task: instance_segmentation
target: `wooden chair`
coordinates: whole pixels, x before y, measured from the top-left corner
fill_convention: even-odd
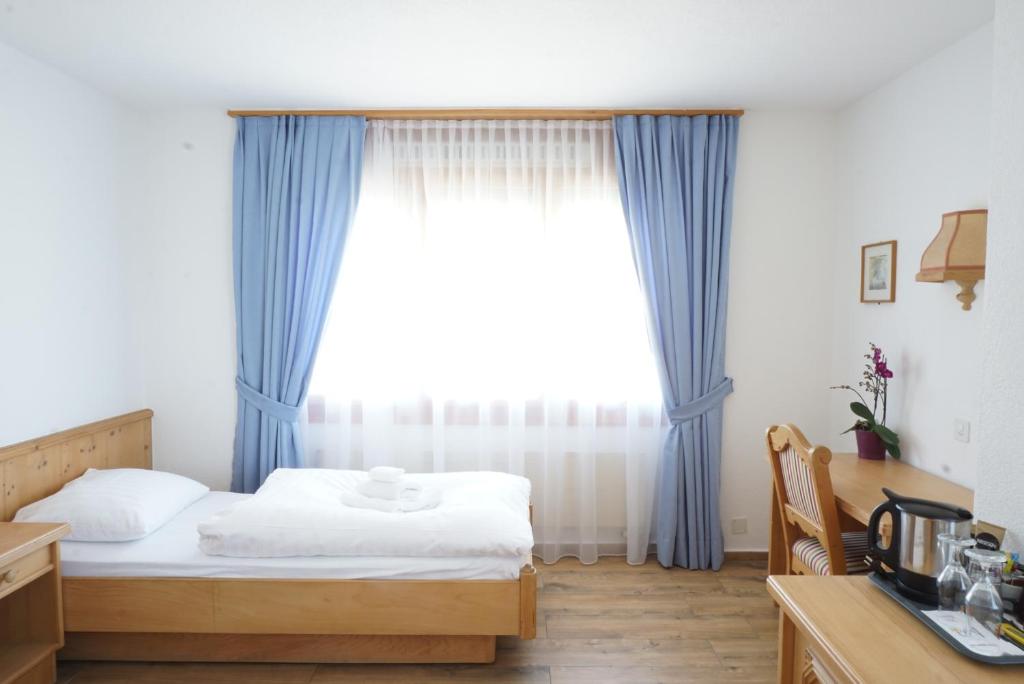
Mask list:
[[[797,427],[787,424],[768,428],[766,436],[769,457],[772,468],[774,485],[787,550],[787,574],[840,575],[867,572],[869,568],[865,561],[868,549],[866,531],[841,532],[828,465],[832,457],[831,451],[825,446],[812,446]]]

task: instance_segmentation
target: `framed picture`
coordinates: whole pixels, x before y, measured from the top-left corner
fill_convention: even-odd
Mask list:
[[[897,241],[893,240],[865,245],[861,247],[861,273],[860,302],[865,303],[890,303],[895,301],[896,275]]]

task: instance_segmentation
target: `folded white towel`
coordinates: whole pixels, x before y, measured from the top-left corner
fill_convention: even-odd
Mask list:
[[[399,482],[405,474],[405,469],[398,467],[378,466],[371,468],[368,472],[369,478],[374,481],[390,483]]]
[[[406,480],[395,482],[381,482],[368,480],[358,484],[358,491],[362,496],[389,501],[395,501],[404,498],[414,497],[422,488],[420,484]]]
[[[362,494],[348,490],[342,492],[341,497],[342,503],[350,507],[375,510],[387,513],[408,513],[435,508],[441,501],[440,491],[432,488],[417,492],[417,496],[395,500],[386,500],[368,497]]]

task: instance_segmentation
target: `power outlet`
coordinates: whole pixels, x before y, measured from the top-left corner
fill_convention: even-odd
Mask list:
[[[970,441],[970,422],[967,420],[958,418],[954,420],[954,440],[967,443]]]
[[[731,519],[731,531],[733,535],[747,534],[747,517],[739,517]]]

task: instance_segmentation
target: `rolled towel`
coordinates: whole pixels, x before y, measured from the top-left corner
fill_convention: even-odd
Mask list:
[[[414,497],[397,500],[386,500],[368,497],[360,493],[348,490],[341,492],[341,502],[347,506],[357,508],[375,510],[386,513],[408,513],[435,508],[441,501],[440,491],[435,489],[428,489],[417,493]]]
[[[404,469],[399,467],[378,466],[370,469],[368,473],[370,480],[378,482],[391,483],[399,482],[405,474]]]
[[[395,482],[382,482],[370,480],[359,483],[357,490],[360,494],[367,497],[389,501],[395,501],[413,496],[422,489],[422,485],[406,480]]]

